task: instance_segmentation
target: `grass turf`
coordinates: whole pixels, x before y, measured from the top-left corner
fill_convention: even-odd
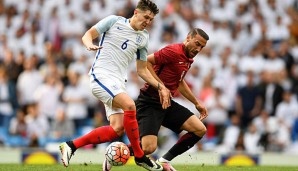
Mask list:
[[[59,171],[100,171],[101,169],[101,165],[92,164],[88,164],[84,163],[86,164],[81,164],[71,165],[67,168],[65,168],[61,165],[33,165],[11,164],[0,164],[0,171],[54,171],[52,170]],[[254,167],[248,166],[243,167],[229,166],[214,166],[192,165],[175,165],[175,168],[180,171],[298,171],[298,167],[292,167],[270,166],[252,166]],[[126,166],[114,167],[113,167],[112,171],[145,171],[145,169],[135,165],[124,165]]]

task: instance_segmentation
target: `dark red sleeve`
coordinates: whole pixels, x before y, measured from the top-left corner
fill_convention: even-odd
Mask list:
[[[173,50],[174,49],[168,46],[165,47],[158,51],[154,53],[155,63],[158,65],[170,63],[174,62],[173,61],[174,58],[175,60],[175,54]]]

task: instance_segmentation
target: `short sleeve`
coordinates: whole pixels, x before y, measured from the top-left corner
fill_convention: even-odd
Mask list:
[[[149,38],[149,34],[145,29],[144,31],[145,41],[146,41],[144,46],[141,48],[137,50],[137,60],[147,61],[148,49]]]
[[[144,48],[138,49],[137,52],[137,58],[138,60],[147,61],[147,53],[148,55],[147,49],[145,46]]]
[[[120,17],[121,16],[111,15],[107,17],[106,17],[98,22],[99,23],[95,24],[95,28],[99,34],[103,33],[110,29],[117,21]]]

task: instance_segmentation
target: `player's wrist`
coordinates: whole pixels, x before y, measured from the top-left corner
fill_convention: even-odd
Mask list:
[[[163,84],[159,83],[158,82],[157,89],[159,91],[166,89],[166,88]]]
[[[157,90],[161,90],[161,86],[159,82],[158,82],[157,86]]]

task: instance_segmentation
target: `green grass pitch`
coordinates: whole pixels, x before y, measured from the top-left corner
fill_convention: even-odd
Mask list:
[[[61,165],[55,164],[57,165],[33,165],[11,164],[0,164],[0,171],[101,171],[101,165],[93,164],[77,164],[71,165],[67,168],[65,168]],[[254,167],[248,166],[243,167],[229,166],[213,166],[191,165],[174,165],[177,170],[180,171],[298,171],[298,167],[294,167],[266,166],[252,166]],[[124,165],[126,166],[113,167],[112,171],[146,171],[146,170],[138,166],[134,165]]]

